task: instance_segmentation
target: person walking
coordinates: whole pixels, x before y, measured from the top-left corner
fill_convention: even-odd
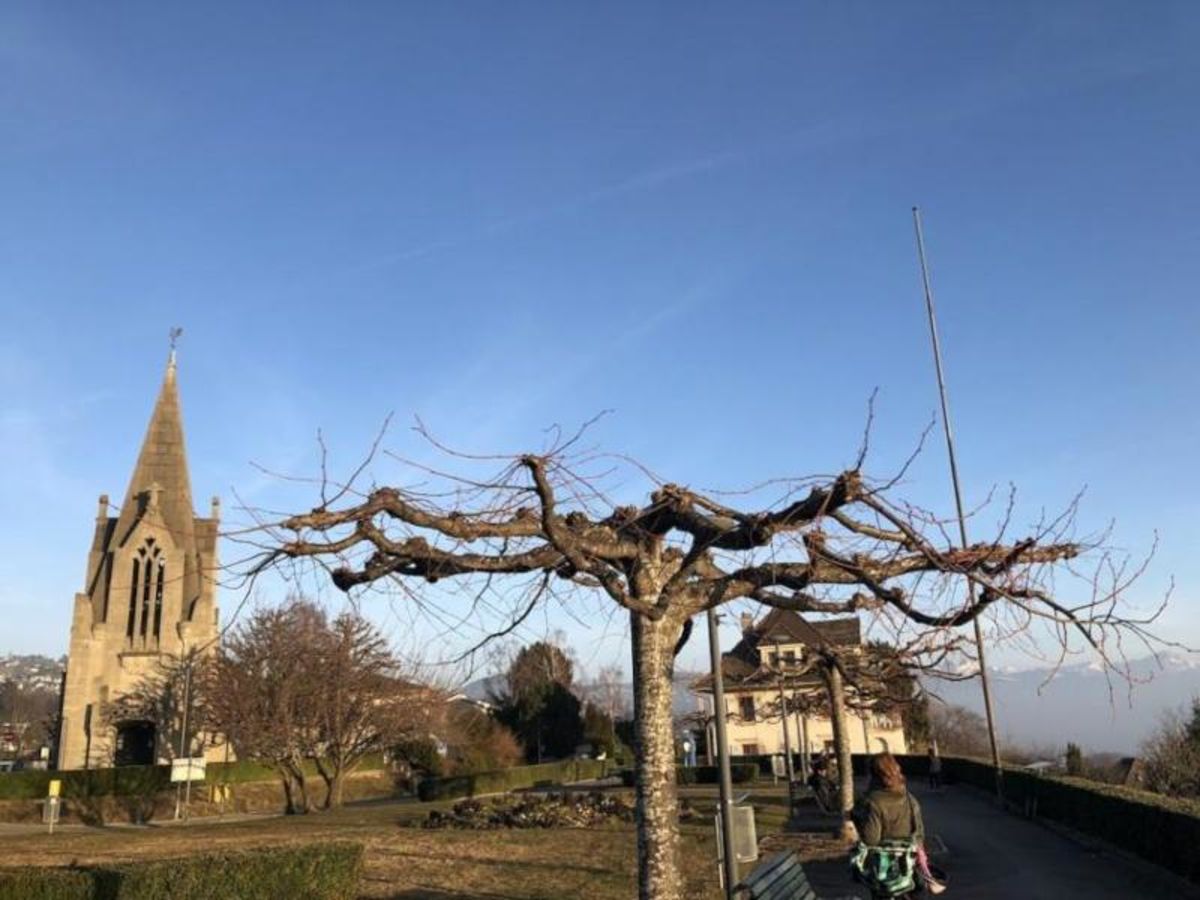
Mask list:
[[[940,790],[942,786],[942,762],[937,750],[936,744],[931,744],[928,749],[928,778],[930,790]]]
[[[909,897],[933,880],[924,853],[924,821],[919,803],[908,791],[905,777],[895,757],[885,752],[873,757],[871,763],[871,788],[856,806],[852,816],[860,840],[851,853],[850,864],[855,878],[867,884],[875,898]]]

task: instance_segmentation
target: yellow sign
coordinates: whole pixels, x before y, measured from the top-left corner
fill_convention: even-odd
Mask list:
[[[48,796],[54,798],[61,796],[61,780],[50,780],[48,786]]]

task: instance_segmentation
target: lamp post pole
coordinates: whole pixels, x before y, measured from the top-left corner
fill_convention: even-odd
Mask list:
[[[956,507],[961,544],[964,549],[969,546],[952,428],[931,284],[926,257],[920,210],[914,206],[912,210],[937,379],[945,438]],[[979,616],[975,616],[972,622],[994,772],[997,799],[1003,799],[1003,774],[996,729],[995,718],[986,660],[984,639]],[[976,599],[975,584],[968,578],[967,586],[969,606],[973,606]]]
[[[779,670],[779,697],[785,759],[785,769],[788,785],[789,817],[793,814],[795,806],[794,785],[795,780],[788,724],[787,704],[784,687],[783,661],[779,643],[775,643],[775,654],[776,664]]]
[[[731,900],[734,896],[734,889],[738,882],[738,870],[735,852],[731,769],[727,738],[725,701],[718,630],[718,617],[711,607],[706,613],[713,685],[714,719],[717,758],[719,767],[720,811],[724,884],[725,897]]]

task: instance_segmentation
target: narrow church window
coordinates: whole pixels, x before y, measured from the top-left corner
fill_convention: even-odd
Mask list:
[[[153,633],[156,640],[160,637],[165,574],[165,563],[160,560],[157,567],[157,575],[155,592],[154,623]]]
[[[132,568],[128,619],[127,626],[127,638],[132,640],[134,633],[138,589],[139,583],[140,565],[139,561],[136,557],[132,562]]]
[[[152,562],[147,560],[144,572],[142,598],[142,604],[140,626],[139,631],[142,638],[146,637],[149,623],[151,590],[153,577]],[[144,555],[144,548],[142,552]]]

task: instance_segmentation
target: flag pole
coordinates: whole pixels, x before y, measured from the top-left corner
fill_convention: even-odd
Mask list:
[[[932,290],[926,255],[920,210],[914,205],[912,212],[937,379],[944,430],[962,547],[966,549],[969,545],[951,420]],[[972,620],[994,774],[997,798],[1003,800],[1003,773],[996,731],[995,718],[986,659],[984,641],[979,615]],[[974,582],[968,579],[967,587],[969,605],[974,605],[976,598]]]

